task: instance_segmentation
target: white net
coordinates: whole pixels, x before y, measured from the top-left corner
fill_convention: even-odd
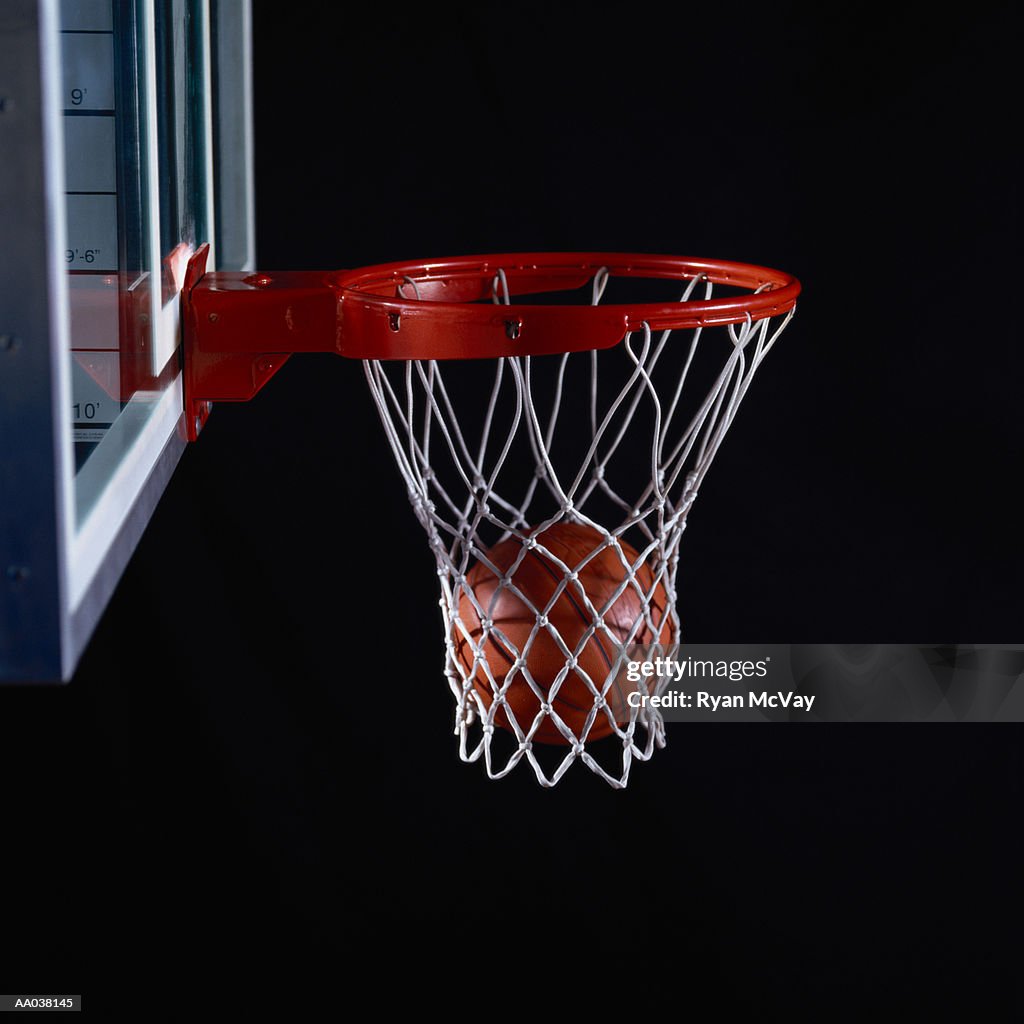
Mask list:
[[[761,362],[794,313],[711,328],[653,332],[647,324],[607,351],[446,363],[365,361],[366,376],[412,505],[428,536],[441,584],[446,676],[455,700],[455,728],[463,761],[483,761],[489,778],[501,778],[525,760],[542,786],[554,786],[577,760],[617,788],[626,786],[633,761],[646,761],[665,740],[661,713],[628,697],[622,685],[622,653],[658,643],[667,648],[681,640],[676,601],[680,543],[690,507]],[[700,273],[684,281],[679,301],[713,298],[714,284]],[[604,298],[611,277],[604,268],[592,280],[588,295],[595,306]],[[505,273],[496,272],[491,290],[494,303],[511,303]],[[403,287],[406,297],[419,296],[411,278]]]

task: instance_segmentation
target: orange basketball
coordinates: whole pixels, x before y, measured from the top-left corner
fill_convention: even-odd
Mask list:
[[[511,584],[521,592],[525,601],[505,586],[498,591],[499,577],[480,560],[467,573],[467,583],[484,613],[509,642],[490,632],[483,650],[496,684],[501,686],[537,623],[537,616],[526,600],[543,613],[566,574],[553,555],[573,571],[606,541],[602,532],[582,524],[560,522],[535,538],[551,555],[537,548],[529,549],[511,578]],[[597,613],[607,606],[628,574],[615,547],[609,545],[579,568],[577,581],[569,581],[546,615],[570,653],[577,651],[593,619],[582,597],[583,592]],[[615,646],[603,630],[588,637],[550,705],[578,737],[596,698],[579,672],[584,671],[601,692],[618,656]],[[548,629],[542,626],[530,647],[524,663],[538,688],[546,695],[568,659]],[[474,644],[478,645],[484,632],[476,608],[464,589],[458,603],[459,618],[472,638],[472,645],[457,626],[453,632],[454,651],[467,676],[474,672]],[[625,642],[642,611],[642,600],[631,583],[603,614],[605,625],[620,644]],[[660,581],[651,602],[650,615],[658,636],[643,622],[632,639],[635,644],[671,643],[672,632],[666,591]],[[540,710],[540,700],[519,669],[504,697],[524,733]],[[487,559],[504,575],[524,550],[519,538],[510,538],[487,551]],[[568,743],[551,718],[545,717],[532,738],[543,743],[564,744]],[[488,678],[478,664],[472,682],[487,709],[494,698]],[[603,738],[614,731],[603,709],[596,717],[587,739]],[[623,721],[629,713],[613,686],[606,696],[615,718]],[[635,572],[637,582],[644,593],[650,592],[654,577],[646,562]],[[628,544],[620,539],[623,556],[634,565],[640,555]],[[503,711],[495,715],[495,722],[510,730],[511,726]]]

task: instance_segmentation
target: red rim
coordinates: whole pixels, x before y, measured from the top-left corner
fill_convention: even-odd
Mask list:
[[[376,265],[339,273],[332,281],[341,301],[341,347],[348,356],[373,359],[487,358],[609,348],[620,342],[628,332],[642,330],[645,323],[653,330],[691,328],[756,321],[790,312],[801,289],[797,278],[777,270],[739,262],[656,255],[584,252],[494,254]],[[488,303],[497,271],[502,270],[511,296],[581,288],[603,267],[611,276],[687,280],[696,277],[749,290],[748,294],[694,301],[624,305],[499,305]]]

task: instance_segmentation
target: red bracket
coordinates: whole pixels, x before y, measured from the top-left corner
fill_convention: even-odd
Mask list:
[[[213,401],[249,401],[282,366],[291,354],[298,352],[339,352],[339,295],[326,272],[289,272],[280,273],[206,272],[209,245],[203,244],[189,261],[182,293],[185,412],[189,440],[195,440],[204,425]]]

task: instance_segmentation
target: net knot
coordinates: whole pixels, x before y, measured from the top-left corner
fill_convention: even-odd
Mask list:
[[[421,518],[429,518],[435,511],[436,507],[433,501],[427,497],[419,490],[409,490],[409,500],[415,511],[419,514]]]

